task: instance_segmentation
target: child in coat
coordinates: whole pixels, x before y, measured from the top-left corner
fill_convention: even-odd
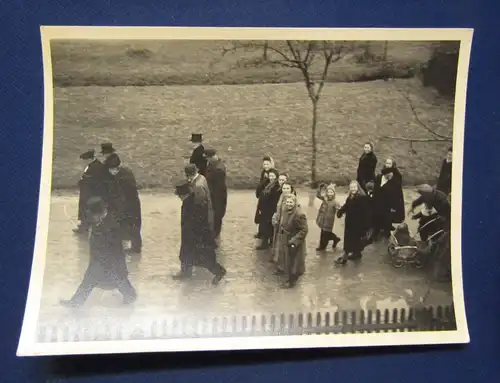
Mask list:
[[[324,251],[330,241],[333,241],[332,248],[335,249],[340,241],[340,238],[333,232],[333,228],[337,211],[340,207],[340,206],[336,199],[335,185],[333,184],[326,185],[322,184],[318,190],[316,197],[322,201],[321,207],[319,209],[316,221],[316,223],[321,230],[320,241],[319,245],[316,250],[319,251]]]

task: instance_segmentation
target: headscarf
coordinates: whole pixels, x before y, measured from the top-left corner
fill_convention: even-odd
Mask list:
[[[268,155],[266,155],[262,158],[262,162],[267,161],[269,161],[271,164],[271,169],[275,167],[275,163],[272,157]]]

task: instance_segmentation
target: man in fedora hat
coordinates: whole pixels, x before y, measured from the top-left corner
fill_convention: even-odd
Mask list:
[[[96,158],[94,148],[81,154],[79,158],[87,164],[80,179],[78,182],[79,190],[78,217],[80,223],[77,228],[72,230],[77,234],[87,234],[90,224],[86,215],[86,204],[90,197],[102,195],[102,178],[103,164]]]
[[[206,178],[210,192],[213,210],[214,212],[214,231],[217,239],[220,235],[222,226],[222,222],[226,212],[228,195],[226,183],[226,169],[225,165],[219,157],[215,149],[211,148],[207,148],[205,151],[205,155],[208,161]]]
[[[68,307],[77,307],[83,305],[95,287],[107,290],[118,289],[123,296],[123,303],[128,304],[133,303],[137,297],[136,291],[128,279],[128,271],[121,236],[121,227],[115,215],[109,210],[106,202],[100,197],[93,197],[88,200],[87,204],[88,214],[92,223],[92,229],[90,232],[90,253],[89,264],[83,279],[83,280],[70,300],[60,300],[62,305]]]
[[[181,271],[172,277],[177,280],[189,279],[192,275],[192,267],[197,266],[205,268],[213,274],[212,284],[216,286],[226,274],[226,270],[217,262],[216,255],[216,246],[212,230],[209,226],[208,221],[208,211],[204,206],[197,203],[193,185],[187,182],[176,185],[175,193],[182,200],[181,215],[181,243],[179,257],[181,264]]]
[[[195,164],[197,168],[199,173],[204,176],[206,175],[207,162],[204,154],[205,152],[202,142],[203,141],[202,134],[198,133],[193,133],[190,140],[193,146],[193,151],[189,161],[191,164]]]

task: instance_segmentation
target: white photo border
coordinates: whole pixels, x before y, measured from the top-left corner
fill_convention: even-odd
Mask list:
[[[73,355],[187,351],[275,349],[405,345],[443,344],[469,343],[470,339],[466,319],[462,275],[462,183],[466,98],[473,29],[459,28],[237,28],[215,27],[124,27],[70,26],[41,26],[44,84],[44,124],[42,162],[35,244],[27,299],[21,334],[17,351],[17,356]],[[246,337],[210,338],[140,340],[112,341],[37,343],[37,326],[40,308],[48,238],[52,171],[54,110],[52,65],[50,44],[53,39],[109,40],[306,40],[460,41],[455,98],[453,136],[451,235],[451,245],[453,297],[457,330],[453,331],[433,331],[359,334],[336,334],[316,336],[280,336]]]

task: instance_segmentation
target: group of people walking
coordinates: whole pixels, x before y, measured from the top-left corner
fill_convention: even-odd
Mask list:
[[[378,160],[374,152],[372,144],[367,143],[359,160],[356,179],[350,182],[348,195],[345,203],[341,206],[336,197],[336,186],[332,183],[321,183],[315,196],[322,201],[316,219],[316,224],[321,230],[317,251],[324,251],[331,241],[334,250],[342,239],[333,231],[335,219],[345,216],[345,230],[343,238],[343,254],[334,260],[337,265],[345,265],[348,260],[358,260],[362,258],[362,252],[367,245],[388,238],[398,225],[403,223],[406,217],[403,190],[403,177],[393,158],[387,158],[378,175],[376,171]],[[261,240],[256,250],[271,249],[270,261],[276,265],[276,274],[283,274],[285,278],[284,286],[293,287],[304,270],[305,249],[304,245],[308,230],[307,220],[297,201],[296,193],[291,183],[289,173],[279,173],[270,155],[262,158],[262,169],[259,183],[256,189],[257,205],[254,222],[259,226],[255,237]],[[450,148],[442,164],[436,187],[422,185],[417,188],[420,197],[411,203],[410,215],[419,205],[425,205],[421,212],[411,217],[419,220],[421,226],[428,222],[430,216],[439,218],[438,223],[449,236],[451,181],[451,171],[452,149]],[[449,240],[445,235],[443,241]]]
[[[82,282],[70,300],[60,301],[63,305],[72,307],[82,305],[96,286],[105,289],[117,289],[124,295],[124,303],[132,303],[138,296],[128,277],[125,253],[140,254],[142,249],[141,224],[141,205],[136,181],[133,172],[125,166],[111,143],[103,143],[98,157],[93,149],[79,156],[87,165],[79,182],[80,194],[78,209],[79,224],[74,233],[88,235],[90,247],[89,265]],[[350,259],[361,259],[364,248],[369,244],[389,236],[395,225],[404,221],[406,215],[402,187],[402,175],[391,157],[386,160],[380,172],[376,175],[377,159],[371,144],[365,144],[363,153],[359,160],[356,180],[350,181],[348,197],[343,205],[336,199],[336,186],[332,183],[319,184],[316,196],[322,202],[315,221],[321,232],[316,251],[323,252],[331,241],[334,250],[342,239],[333,231],[335,219],[345,216],[345,230],[343,238],[343,254],[334,260],[336,264],[343,265]],[[192,278],[193,267],[203,267],[213,274],[212,284],[217,285],[226,274],[226,269],[217,262],[217,250],[227,206],[226,167],[214,148],[204,148],[202,134],[192,134],[193,153],[184,169],[185,180],[175,186],[175,193],[181,201],[181,243],[179,253],[180,271],[172,277],[178,281]],[[257,250],[270,250],[269,260],[275,267],[274,273],[280,276],[283,288],[292,288],[305,271],[306,239],[309,230],[307,218],[298,201],[296,192],[288,173],[279,173],[270,155],[262,159],[262,168],[256,192],[257,204],[254,221],[259,226],[255,237],[260,240]],[[423,185],[417,188],[421,196],[412,203],[411,212],[422,203],[426,208],[412,218],[424,221],[432,214],[439,216],[443,226],[449,230],[451,208],[449,199],[451,188],[451,147],[441,168],[437,186]],[[132,245],[127,249],[122,245],[128,239]]]

